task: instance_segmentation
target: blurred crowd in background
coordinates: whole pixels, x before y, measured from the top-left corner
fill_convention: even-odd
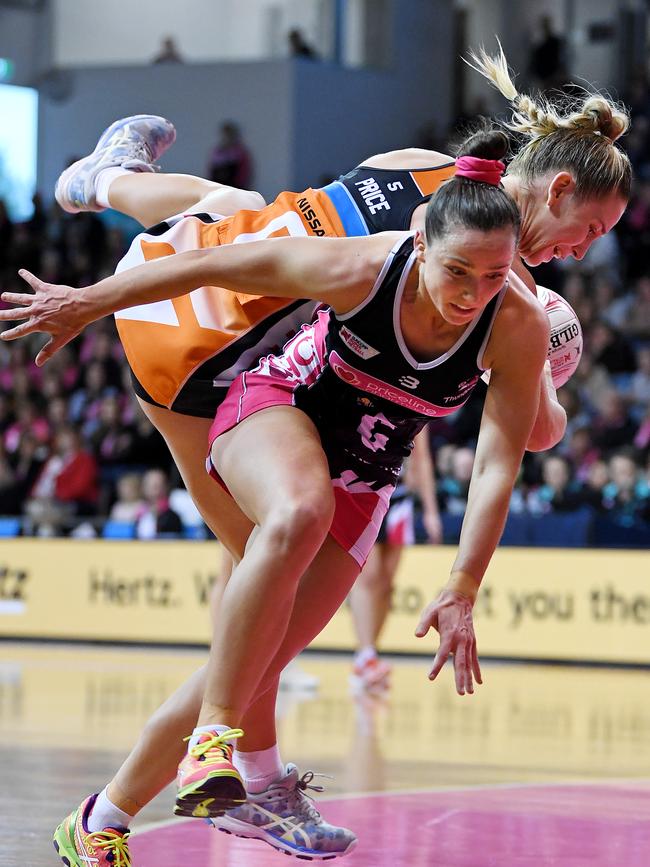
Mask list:
[[[140,538],[174,535],[204,538],[208,533],[185,491],[162,438],[144,416],[133,395],[129,372],[111,317],[95,324],[41,369],[33,361],[43,336],[0,344],[0,516],[17,516],[17,532],[39,535],[109,536],[117,526]],[[622,141],[635,166],[634,198],[615,231],[596,241],[582,262],[551,263],[535,270],[536,283],[556,290],[572,304],[581,321],[586,343],[579,369],[558,395],[569,416],[566,436],[553,452],[526,455],[511,506],[512,515],[537,516],[588,510],[618,526],[650,532],[650,90],[641,78],[627,97],[633,113],[632,132]],[[25,223],[12,223],[0,201],[0,283],[5,290],[25,290],[15,272],[23,266],[47,281],[83,287],[113,272],[131,239],[128,231],[103,214],[66,215],[55,206],[48,210],[36,194],[33,217]],[[461,515],[465,509],[485,386],[460,412],[429,424],[442,515]]]

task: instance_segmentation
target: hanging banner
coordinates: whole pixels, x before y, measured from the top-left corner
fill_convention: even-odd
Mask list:
[[[0,542],[0,637],[207,645],[210,635],[209,598],[220,560],[217,543],[171,541],[157,542],[14,539]],[[479,656],[531,659],[650,664],[650,591],[648,554],[642,551],[502,548],[495,554],[474,610]],[[421,611],[445,582],[456,552],[452,547],[415,546],[404,551],[397,578],[392,610],[381,642],[384,651],[433,655],[436,645],[436,633],[419,640],[413,634]],[[350,614],[345,605],[313,644],[314,648],[352,650],[355,645]]]

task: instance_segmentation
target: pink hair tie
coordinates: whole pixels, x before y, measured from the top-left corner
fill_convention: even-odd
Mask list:
[[[455,159],[456,167],[456,177],[464,177],[475,181],[482,182],[497,186],[500,182],[505,169],[505,165],[502,161],[498,160],[485,159],[471,156],[462,156]]]

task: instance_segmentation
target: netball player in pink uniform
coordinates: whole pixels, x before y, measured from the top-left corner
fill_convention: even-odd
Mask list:
[[[582,255],[594,237],[611,228],[624,208],[629,190],[629,162],[612,143],[625,128],[627,120],[602,98],[587,100],[581,110],[566,116],[559,115],[551,106],[542,106],[517,93],[507,75],[505,64],[485,60],[483,69],[516,106],[515,126],[532,140],[517,154],[504,181],[519,206],[523,219],[520,251],[532,265],[553,255]],[[168,780],[174,756],[178,756],[179,746],[174,734],[183,730],[200,694],[202,679],[198,674],[156,717],[144,733],[138,747],[124,765],[111,791],[114,800],[125,805],[123,813],[134,812]],[[34,330],[49,330],[57,337],[49,352],[78,332],[84,323],[116,307],[105,297],[97,297],[95,309],[84,301],[85,312],[74,306],[61,312],[66,324],[39,304],[47,293],[58,304],[53,288],[35,282],[37,296],[28,301],[18,296],[9,296],[7,300],[31,304],[27,311],[30,321],[13,332],[13,337]],[[325,609],[319,610],[319,587],[305,582],[300,585],[295,602],[295,622],[302,627],[301,615],[306,611],[325,616]],[[267,743],[273,708],[268,692],[259,696],[246,724],[247,733],[254,731],[257,721],[265,719],[258,743]],[[91,812],[86,801],[80,814],[87,820]],[[107,816],[106,805],[101,817],[118,824],[114,816]],[[81,293],[74,296],[78,301],[92,296]],[[143,759],[148,753],[153,757],[151,761]],[[444,619],[437,624],[444,631]],[[151,296],[137,301],[156,300]],[[268,751],[260,747],[258,756]]]

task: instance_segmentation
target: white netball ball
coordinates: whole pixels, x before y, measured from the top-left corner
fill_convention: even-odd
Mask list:
[[[551,327],[549,348],[547,357],[550,363],[553,382],[555,388],[561,387],[568,381],[575,371],[581,358],[583,347],[583,339],[581,326],[578,317],[571,306],[564,298],[553,291],[541,286],[537,286],[537,297],[548,315]]]

